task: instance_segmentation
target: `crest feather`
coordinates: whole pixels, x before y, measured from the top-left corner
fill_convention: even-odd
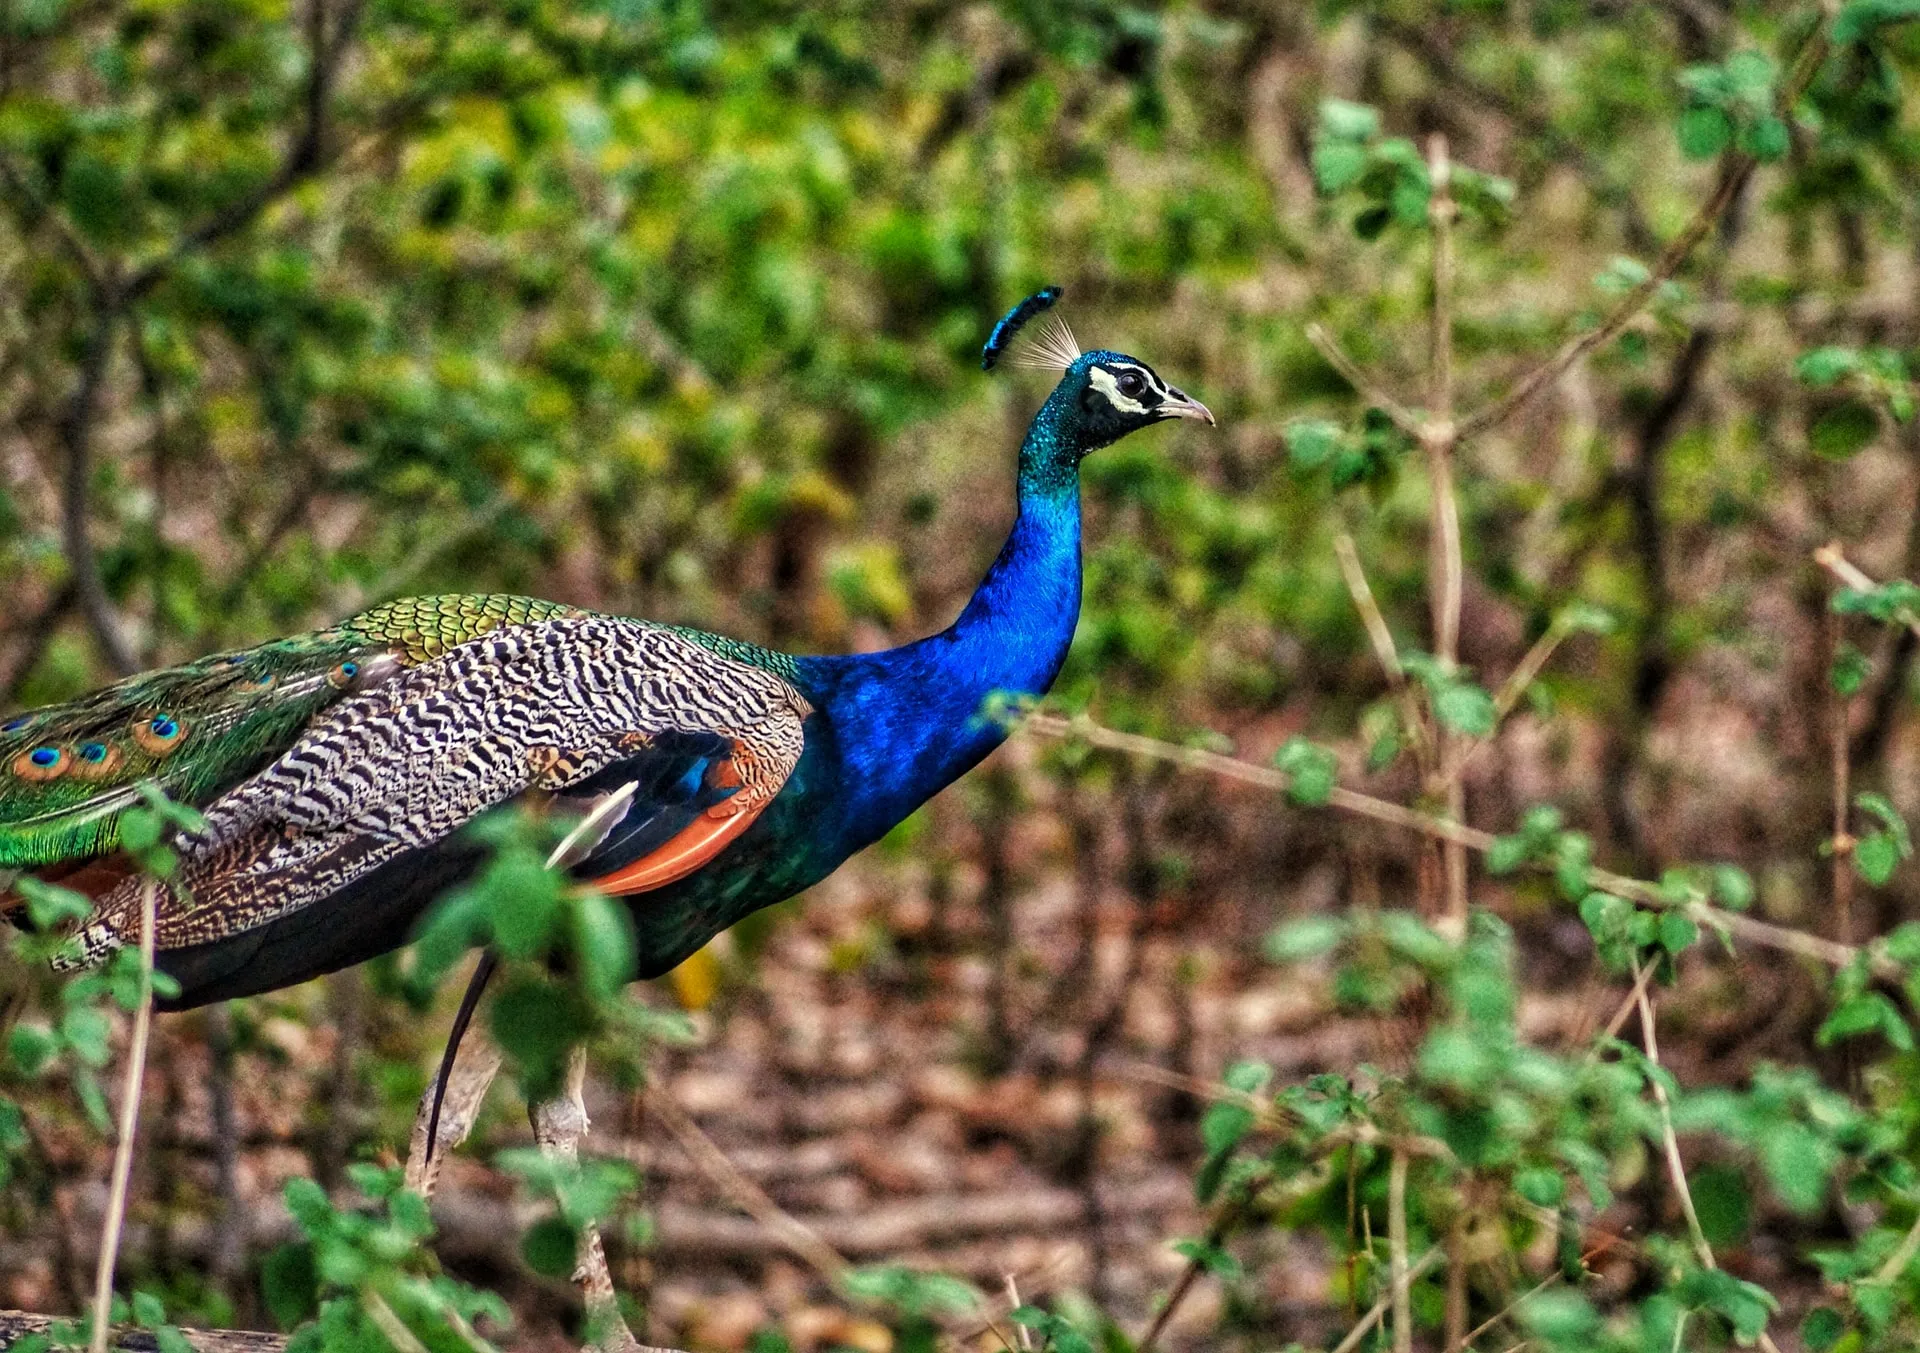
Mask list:
[[[1012,364],[1026,368],[1063,372],[1080,358],[1081,350],[1065,318],[1056,311],[1047,315],[1022,343],[1012,359]]]
[[[991,371],[1025,324],[1053,306],[1064,292],[1060,286],[1049,286],[1028,297],[1010,310],[994,327],[982,352],[982,369]]]

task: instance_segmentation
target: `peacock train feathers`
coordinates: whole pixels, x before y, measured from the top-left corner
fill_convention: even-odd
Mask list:
[[[19,714],[0,723],[0,870],[38,866],[108,852],[117,846],[120,814],[138,801],[137,785],[149,779],[181,803],[204,803],[263,767],[290,744],[316,715],[351,692],[359,691],[504,624],[579,612],[552,603],[504,595],[411,598],[375,608],[327,630],[208,657],[177,667],[133,677],[73,701]]]

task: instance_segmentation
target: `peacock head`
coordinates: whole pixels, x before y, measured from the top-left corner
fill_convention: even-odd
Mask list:
[[[1105,349],[1082,353],[1063,319],[1053,311],[1014,352],[1012,364],[1059,372],[1060,380],[1035,425],[1048,428],[1058,441],[1058,452],[1074,461],[1137,430],[1173,419],[1194,419],[1214,426],[1215,418],[1207,407],[1162,379],[1147,363],[1129,355]],[[991,371],[1027,322],[1050,309],[1062,294],[1058,286],[1044,289],[1014,307],[995,327],[982,353],[982,368]]]

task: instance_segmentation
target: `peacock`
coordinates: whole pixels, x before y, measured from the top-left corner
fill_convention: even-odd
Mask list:
[[[155,914],[155,965],[178,985],[163,1005],[177,1010],[289,986],[400,947],[433,899],[483,859],[462,828],[493,807],[538,792],[578,808],[591,833],[570,852],[572,875],[629,904],[639,977],[664,974],[740,918],[812,886],[986,756],[1006,735],[1004,721],[982,715],[994,697],[1044,694],[1061,668],[1078,620],[1082,583],[1079,469],[1083,457],[1138,430],[1177,418],[1215,423],[1212,413],[1136,358],[1105,349],[1082,353],[1054,307],[1061,290],[1052,286],[1019,303],[993,328],[981,360],[991,370],[1004,354],[1059,374],[1019,448],[1016,520],[998,556],[955,623],[935,635],[886,652],[799,657],[718,635],[511,595],[440,595],[390,601],[325,629],[137,676],[68,702],[0,720],[0,914],[20,911],[6,880],[26,874],[82,893],[93,902],[62,962],[86,966],[141,938],[143,884],[119,844],[120,822],[149,784],[202,812],[205,825],[178,836],[179,870]]]

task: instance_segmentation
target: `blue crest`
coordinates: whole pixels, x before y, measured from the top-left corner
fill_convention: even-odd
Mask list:
[[[1049,286],[1030,296],[1011,309],[994,327],[982,352],[982,370],[991,371],[1023,326],[1036,316],[1051,308],[1063,294],[1063,287]]]

